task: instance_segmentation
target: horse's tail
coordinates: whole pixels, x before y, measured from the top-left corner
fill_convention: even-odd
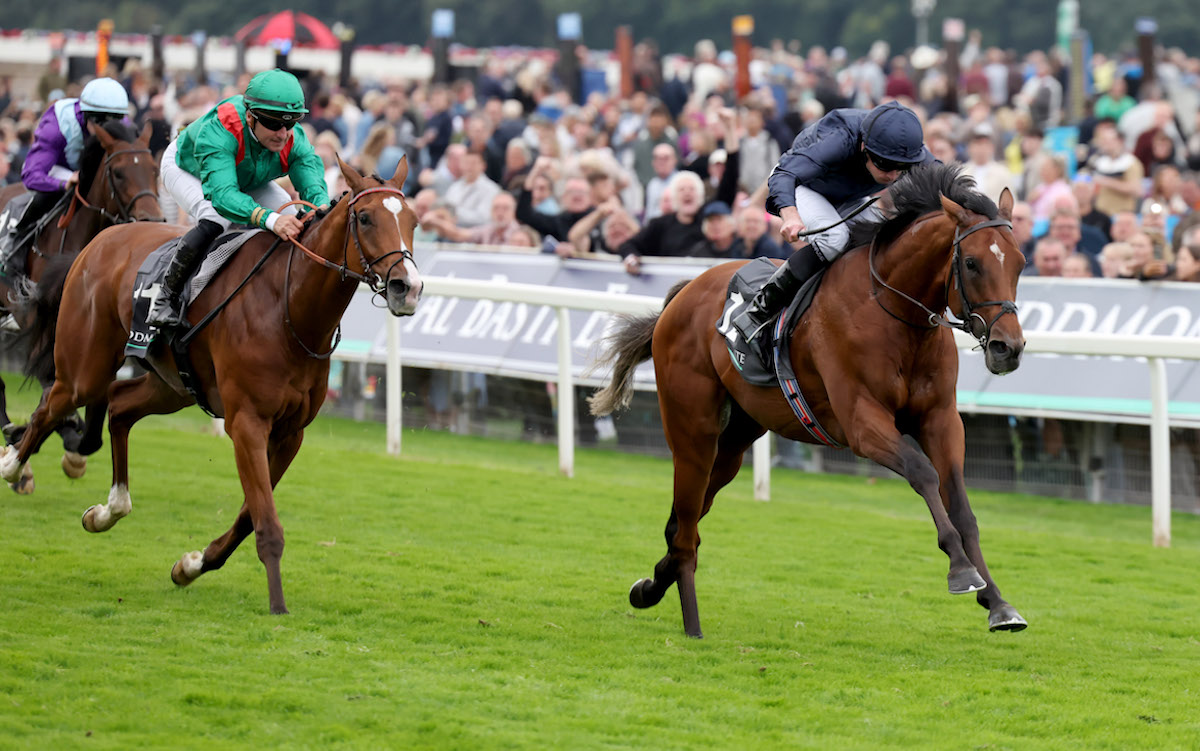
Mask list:
[[[16,297],[16,304],[21,313],[17,316],[24,323],[19,337],[20,343],[28,347],[29,354],[24,369],[25,375],[44,384],[52,382],[55,374],[54,353],[57,320],[62,300],[66,277],[78,253],[66,253],[49,257],[40,279],[36,284],[24,282]]]
[[[628,406],[632,397],[633,374],[637,366],[652,358],[651,344],[655,327],[661,313],[642,315],[618,315],[619,321],[612,333],[605,338],[606,346],[595,366],[613,363],[613,374],[609,384],[588,398],[591,415],[603,416]],[[664,299],[664,308],[683,288],[691,280],[683,280],[672,287]]]

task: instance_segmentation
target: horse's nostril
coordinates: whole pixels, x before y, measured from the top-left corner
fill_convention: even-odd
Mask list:
[[[1004,342],[995,340],[988,343],[988,349],[994,357],[1000,357],[1007,356],[1010,351],[1010,347]]]

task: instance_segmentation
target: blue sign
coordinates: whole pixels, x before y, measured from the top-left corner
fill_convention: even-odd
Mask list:
[[[557,22],[558,38],[561,40],[579,40],[582,35],[581,15],[578,13],[563,13],[558,16]]]
[[[445,39],[453,38],[455,31],[455,18],[454,11],[449,9],[436,9],[432,12],[431,21],[431,34],[434,38]]]

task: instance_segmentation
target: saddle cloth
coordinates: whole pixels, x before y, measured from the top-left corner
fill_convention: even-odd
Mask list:
[[[25,245],[16,236],[16,227],[23,217],[31,202],[34,195],[33,191],[26,191],[10,200],[5,206],[3,211],[0,215],[0,268],[6,276],[18,276],[26,274],[24,252],[17,257],[16,249]]]
[[[735,273],[728,285],[725,306],[715,328],[725,337],[732,363],[747,382],[759,386],[771,386],[778,382],[773,355],[776,321],[764,328],[752,342],[748,342],[732,324],[732,320],[753,298],[756,293],[778,267],[766,258],[756,258]],[[790,350],[786,343],[802,315],[811,304],[824,274],[823,270],[804,283],[793,300],[781,315],[784,325],[781,334],[785,344],[783,349],[785,356]]]
[[[842,447],[818,423],[799,389],[799,384],[791,365],[790,352],[791,335],[803,314],[811,304],[824,274],[824,269],[805,282],[787,309],[761,331],[752,342],[747,342],[731,322],[734,316],[752,300],[757,291],[777,268],[769,259],[757,258],[739,269],[730,280],[721,317],[716,323],[717,330],[725,337],[727,349],[733,365],[747,382],[756,386],[776,386],[781,389],[787,402],[800,422],[817,441],[829,446]]]
[[[130,334],[125,347],[125,357],[142,358],[153,343],[159,330],[146,324],[146,319],[158,295],[175,249],[182,238],[174,238],[153,251],[145,260],[138,270],[133,291],[133,312]],[[185,309],[204,289],[207,285],[245,243],[262,229],[230,231],[218,238],[185,289]]]

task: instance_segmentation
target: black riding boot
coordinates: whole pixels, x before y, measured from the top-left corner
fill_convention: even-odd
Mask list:
[[[48,213],[63,196],[61,191],[35,191],[17,224],[13,227],[0,250],[0,260],[4,265],[5,273],[10,276],[22,276],[27,274],[26,261],[34,229],[39,219]]]
[[[184,235],[167,271],[162,287],[147,318],[147,323],[160,329],[184,326],[182,295],[184,287],[193,272],[206,255],[210,244],[220,233],[222,229],[221,225],[209,220],[203,219]]]
[[[764,327],[781,311],[787,306],[806,281],[828,264],[814,249],[811,244],[794,252],[772,275],[754,297],[732,321],[733,326],[749,341],[753,340]]]

